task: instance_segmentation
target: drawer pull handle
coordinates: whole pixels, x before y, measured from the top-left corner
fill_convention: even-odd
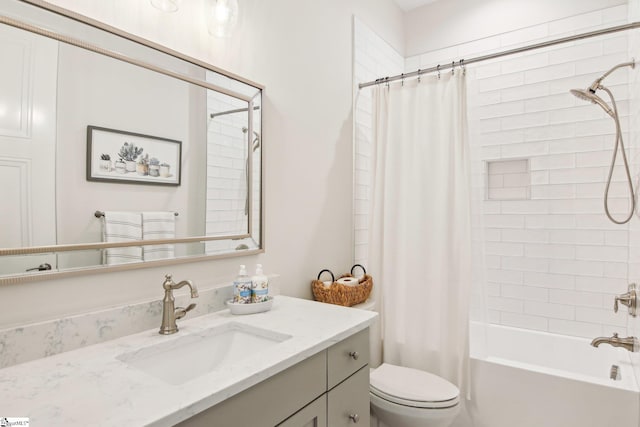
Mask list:
[[[358,423],[360,418],[358,414],[350,414],[349,417],[353,423]]]
[[[358,360],[359,356],[359,353],[357,351],[353,351],[349,353],[349,355],[352,359],[357,360]]]

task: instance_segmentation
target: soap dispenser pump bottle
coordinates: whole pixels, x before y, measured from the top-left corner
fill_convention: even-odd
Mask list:
[[[265,302],[269,300],[268,291],[268,278],[263,272],[262,265],[257,263],[255,275],[252,278],[252,303],[258,303]]]
[[[248,276],[245,265],[240,265],[240,269],[238,275],[234,280],[233,284],[234,298],[232,302],[242,304],[251,303],[251,293],[252,281],[250,277]]]

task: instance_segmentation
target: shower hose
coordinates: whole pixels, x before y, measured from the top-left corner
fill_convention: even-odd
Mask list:
[[[636,202],[633,186],[623,140],[616,102],[611,91],[607,88],[601,85],[597,88],[604,90],[608,95],[611,101],[613,108],[613,117],[616,127],[616,136],[615,143],[607,180],[604,195],[604,207],[607,217],[613,222],[617,224],[624,224],[630,221],[635,210]],[[614,219],[609,210],[609,191],[618,151],[619,146],[622,154],[623,162],[627,180],[628,188],[631,200],[631,205],[627,217],[621,221]]]

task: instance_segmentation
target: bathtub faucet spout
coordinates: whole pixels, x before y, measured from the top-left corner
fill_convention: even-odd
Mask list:
[[[637,338],[632,336],[624,338],[620,338],[617,333],[613,333],[613,337],[598,337],[592,340],[591,345],[597,347],[601,344],[608,344],[615,347],[621,347],[631,352],[638,352],[640,349],[640,344]]]

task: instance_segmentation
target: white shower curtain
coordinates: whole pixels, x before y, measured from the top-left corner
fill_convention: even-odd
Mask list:
[[[447,379],[457,385],[468,398],[469,356],[468,334],[469,298],[471,287],[471,202],[469,152],[467,133],[465,76],[460,72],[443,74],[440,78],[430,76],[402,84],[380,85],[374,89],[374,125],[369,252],[369,266],[374,278],[381,317],[382,357],[384,362],[426,370]]]

